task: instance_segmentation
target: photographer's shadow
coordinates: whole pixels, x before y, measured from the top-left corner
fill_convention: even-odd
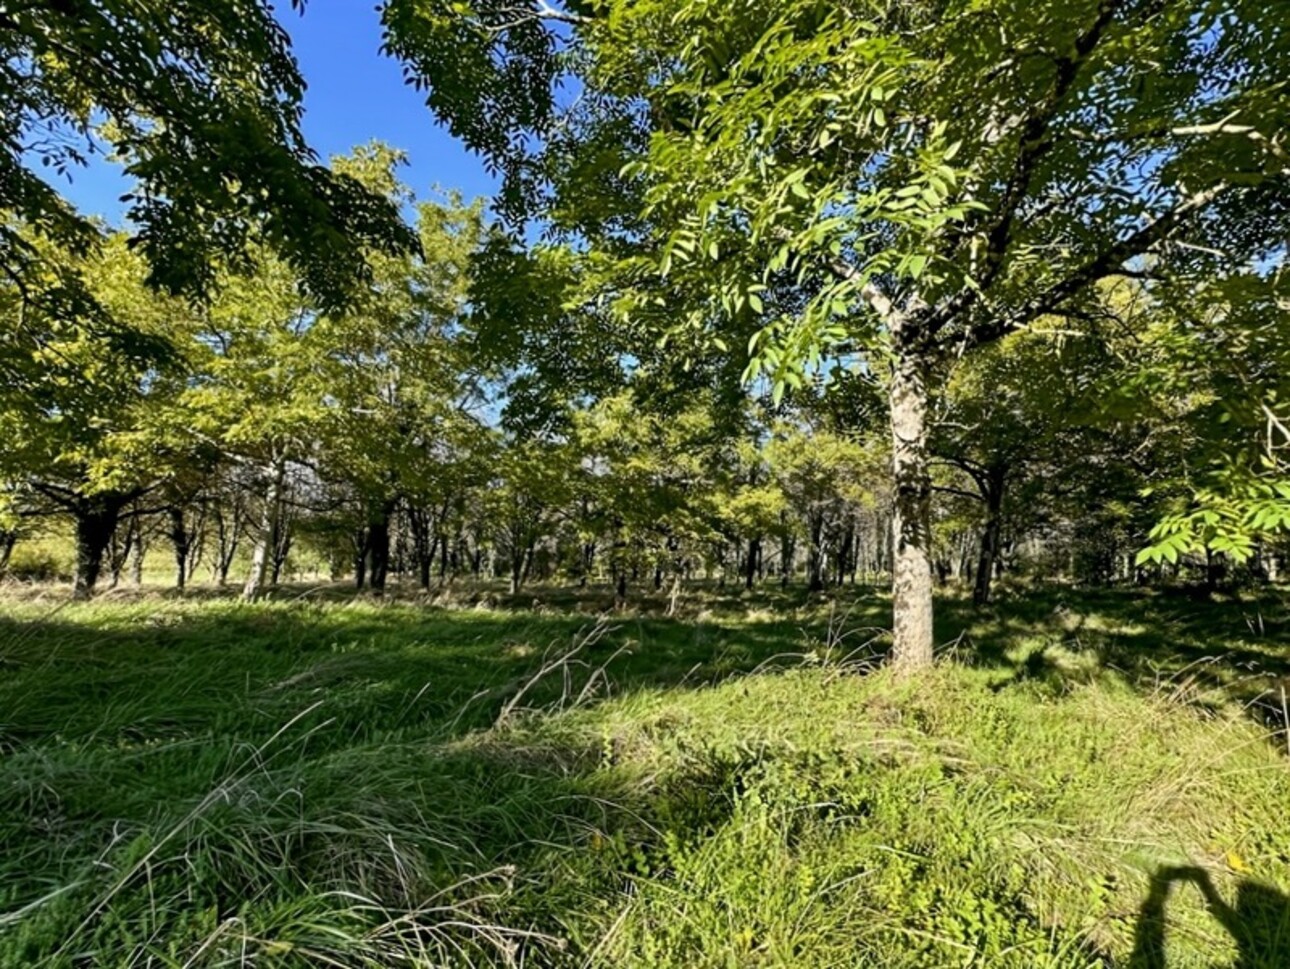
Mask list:
[[[1165,950],[1166,904],[1174,883],[1194,883],[1201,892],[1208,910],[1236,942],[1239,954],[1232,969],[1282,969],[1290,965],[1290,898],[1274,887],[1252,880],[1245,880],[1239,885],[1235,905],[1229,905],[1218,892],[1208,872],[1200,867],[1162,867],[1152,877],[1150,891],[1140,910],[1135,936],[1135,946],[1128,965],[1134,969],[1167,969]]]

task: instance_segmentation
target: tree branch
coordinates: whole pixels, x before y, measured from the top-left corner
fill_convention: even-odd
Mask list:
[[[1053,310],[1063,301],[1097,280],[1107,276],[1123,274],[1122,263],[1145,252],[1157,243],[1165,239],[1189,218],[1209,205],[1231,187],[1225,182],[1219,182],[1209,188],[1191,195],[1167,212],[1085,263],[1059,282],[1055,283],[1011,313],[987,325],[970,328],[962,345],[967,349],[995,341],[1035,318]]]
[[[1056,144],[1051,128],[1075,83],[1081,67],[1098,47],[1112,18],[1125,0],[1103,0],[1092,23],[1076,37],[1068,54],[1054,59],[1056,73],[1048,92],[1021,123],[1021,137],[1013,167],[1001,199],[995,209],[995,219],[986,231],[982,268],[978,274],[974,266],[975,285],[964,289],[932,313],[925,321],[928,335],[933,336],[959,314],[975,304],[1001,271],[1020,208],[1030,194],[1034,176],[1040,162]],[[981,238],[975,233],[967,233],[964,238]]]

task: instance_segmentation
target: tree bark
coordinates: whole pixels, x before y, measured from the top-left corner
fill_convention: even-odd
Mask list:
[[[222,499],[218,499],[213,511],[216,528],[216,557],[211,566],[212,575],[219,587],[226,586],[229,572],[241,539],[243,524],[243,517],[241,501],[236,495],[230,512],[231,520],[227,518],[222,503]]]
[[[131,584],[137,588],[142,586],[143,580],[144,562],[148,545],[141,531],[137,531],[131,558]]]
[[[509,576],[509,594],[513,596],[518,594],[523,582],[525,571],[525,552],[521,551],[519,535],[513,528],[510,541],[511,549]]]
[[[896,356],[889,389],[895,496],[892,527],[893,665],[907,671],[924,668],[933,662],[933,594],[930,515],[931,483],[927,449],[927,369],[921,348],[898,323],[893,328]]]
[[[284,489],[279,487],[278,498],[278,508],[272,541],[270,545],[271,555],[270,585],[277,586],[289,556],[294,540],[291,517],[284,513]]]
[[[430,586],[432,566],[435,557],[436,547],[432,515],[423,507],[409,504],[407,508],[407,517],[412,533],[412,549],[417,568],[419,587],[423,590],[428,590]]]
[[[7,571],[14,547],[18,538],[18,532],[15,530],[0,530],[0,576],[3,576]]]
[[[824,566],[823,536],[824,522],[824,516],[822,512],[812,512],[809,519],[808,580],[808,591],[813,592],[823,591],[825,585],[823,576]]]
[[[794,539],[791,535],[785,534],[781,537],[780,568],[780,574],[781,586],[787,588],[791,580],[793,569],[793,562],[796,550],[796,544]]]
[[[986,519],[982,533],[973,593],[973,603],[979,606],[990,602],[992,582],[1000,548],[1000,534],[1006,473],[1006,467],[994,466],[987,469],[978,483],[981,485],[986,506]]]
[[[368,580],[370,589],[377,595],[384,595],[389,568],[391,542],[390,531],[390,522],[394,506],[393,502],[387,502],[379,507],[369,522],[367,534],[366,552],[368,563]]]
[[[761,536],[750,538],[745,566],[745,588],[751,590],[754,586],[757,577],[761,546]]]
[[[277,541],[282,491],[285,479],[285,463],[276,459],[267,467],[269,478],[264,500],[259,532],[253,552],[250,572],[243,590],[243,600],[252,601],[259,596],[265,584],[271,562],[276,552],[274,546]]]
[[[110,543],[117,524],[122,503],[108,498],[101,497],[83,502],[75,511],[76,570],[74,578],[73,599],[79,601],[88,600],[92,595],[101,572],[104,555]]]
[[[181,591],[185,589],[191,540],[186,521],[183,507],[177,504],[170,508],[169,512],[170,522],[170,537],[174,552],[176,569],[176,588]]]

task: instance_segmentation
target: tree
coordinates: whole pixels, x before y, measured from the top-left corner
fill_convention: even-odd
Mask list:
[[[1072,454],[1092,457],[1101,375],[1116,366],[1095,330],[1077,328],[1073,321],[1051,319],[1023,332],[1015,332],[952,366],[933,402],[930,452],[934,459],[958,471],[957,480],[937,486],[937,490],[978,500],[982,515],[972,599],[979,606],[989,601],[993,579],[1000,556],[1006,497],[1023,487],[1031,475],[1040,475],[1053,488]]]
[[[604,132],[618,131],[623,210],[640,201],[634,225],[606,218],[604,192],[588,193],[606,229],[585,237],[620,259],[619,291],[636,284],[643,296],[618,300],[630,312],[657,299],[656,282],[642,283],[646,263],[691,305],[673,330],[722,337],[753,311],[762,323],[751,368],[793,386],[829,352],[863,352],[887,381],[895,495],[893,526],[894,663],[910,669],[931,663],[933,649],[928,404],[936,369],[947,357],[970,353],[1067,305],[1104,278],[1144,272],[1176,279],[1223,278],[1254,260],[1276,260],[1286,233],[1288,156],[1279,139],[1290,111],[1282,86],[1290,67],[1290,40],[1275,6],[1249,0],[1217,6],[1204,1],[1093,0],[1061,5],[1014,2],[842,3],[625,0],[517,8],[506,0],[476,0],[429,14],[410,0],[387,0],[388,45],[430,89],[430,104],[461,137],[506,172],[513,196],[536,182],[549,191],[528,193],[568,225],[579,199],[555,173],[604,154]],[[576,71],[580,98],[566,106],[553,93],[563,71]]]
[[[363,248],[412,248],[415,244],[393,206],[348,176],[319,165],[300,132],[304,84],[291,53],[288,36],[263,0],[56,0],[5,5],[0,21],[0,205],[41,237],[80,253],[95,242],[99,230],[72,210],[55,188],[37,174],[36,166],[70,177],[94,155],[108,155],[122,162],[135,185],[128,196],[133,245],[147,258],[150,282],[178,294],[204,296],[212,288],[218,264],[240,258],[253,239],[269,245],[303,283],[310,297],[323,306],[342,303],[367,272]],[[13,284],[26,288],[41,272],[34,241],[12,225],[0,226],[0,268]]]
[[[401,501],[417,505],[407,509],[418,535],[417,552],[424,560],[426,507],[419,502],[445,483],[441,476],[462,435],[480,431],[468,408],[480,398],[471,375],[472,361],[463,333],[472,258],[485,235],[481,203],[466,204],[454,194],[440,203],[422,202],[416,205],[419,255],[372,253],[373,285],[363,298],[345,311],[325,314],[316,321],[316,339],[327,347],[320,360],[329,409],[319,460],[322,477],[349,489],[356,514],[357,557],[366,560],[357,571],[360,587],[365,577],[375,593],[382,593],[389,566],[392,519]],[[396,178],[403,154],[375,143],[333,163],[366,186],[401,204],[412,204],[413,196]],[[428,561],[422,561],[422,573],[428,583]]]
[[[528,578],[539,542],[551,535],[570,502],[575,478],[570,469],[571,449],[567,444],[532,439],[505,441],[498,450],[492,468],[493,477],[482,500],[488,508],[488,516],[495,524],[499,550],[509,563],[509,591],[514,596]]]
[[[665,411],[649,406],[632,388],[603,400],[573,416],[573,438],[582,458],[584,495],[600,524],[618,605],[625,605],[630,578],[652,570],[655,588],[661,588],[665,575],[672,578],[672,609],[676,606],[685,576],[720,537],[720,500],[735,462],[731,440],[722,410],[711,395],[691,401],[685,409]]]
[[[807,570],[809,591],[821,591],[825,586],[825,568],[830,537],[852,507],[866,498],[866,453],[855,440],[822,427],[810,427],[785,423],[776,428],[766,450],[770,472],[783,495],[786,506],[798,516],[807,542]],[[842,551],[836,548],[835,557]]]
[[[26,515],[55,514],[73,519],[76,553],[74,598],[88,599],[98,582],[105,554],[122,517],[136,500],[155,488],[165,478],[168,455],[154,452],[155,431],[182,388],[184,339],[192,328],[191,315],[181,302],[155,295],[144,286],[146,268],[118,233],[89,255],[71,252],[30,234],[23,241],[49,270],[25,287],[0,284],[0,330],[5,337],[1,358],[0,421],[6,444],[0,459],[0,477],[18,486],[17,506]]]
[[[289,267],[265,251],[258,252],[246,272],[226,278],[204,315],[193,362],[194,379],[188,380],[174,417],[197,444],[208,444],[245,470],[238,483],[251,487],[259,501],[250,573],[243,592],[246,599],[258,597],[275,567],[275,550],[283,546],[292,476],[313,453],[327,414],[320,362],[328,348],[314,324],[317,312],[299,293]]]

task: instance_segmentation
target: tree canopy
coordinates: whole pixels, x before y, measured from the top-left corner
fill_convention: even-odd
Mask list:
[[[768,2],[599,3],[525,6],[478,0],[428,12],[418,4],[389,0],[384,9],[389,47],[429,91],[429,105],[508,179],[501,212],[515,220],[534,213],[602,259],[600,280],[624,319],[650,320],[668,336],[695,332],[737,354],[752,328],[748,374],[768,373],[778,387],[801,386],[834,355],[860,355],[888,384],[896,493],[895,656],[913,666],[930,662],[932,647],[928,402],[939,365],[1055,313],[1080,313],[1099,281],[1133,276],[1192,286],[1252,272],[1265,278],[1284,251],[1290,159],[1283,144],[1290,29],[1274,4],[1097,0],[1062,5],[997,2],[862,3]]]
[[[98,231],[68,204],[45,175],[69,176],[95,156],[118,158],[134,185],[126,197],[132,244],[147,258],[150,282],[175,294],[202,296],[209,292],[221,263],[240,260],[249,240],[270,245],[290,267],[310,297],[329,306],[344,301],[369,270],[362,247],[409,248],[415,244],[390,202],[348,175],[321,165],[300,132],[304,86],[285,32],[265,0],[60,0],[6,5],[0,15],[0,206],[34,233],[61,246],[80,250],[93,243]],[[11,283],[27,290],[40,275],[39,250],[8,218],[0,230],[0,264]]]

